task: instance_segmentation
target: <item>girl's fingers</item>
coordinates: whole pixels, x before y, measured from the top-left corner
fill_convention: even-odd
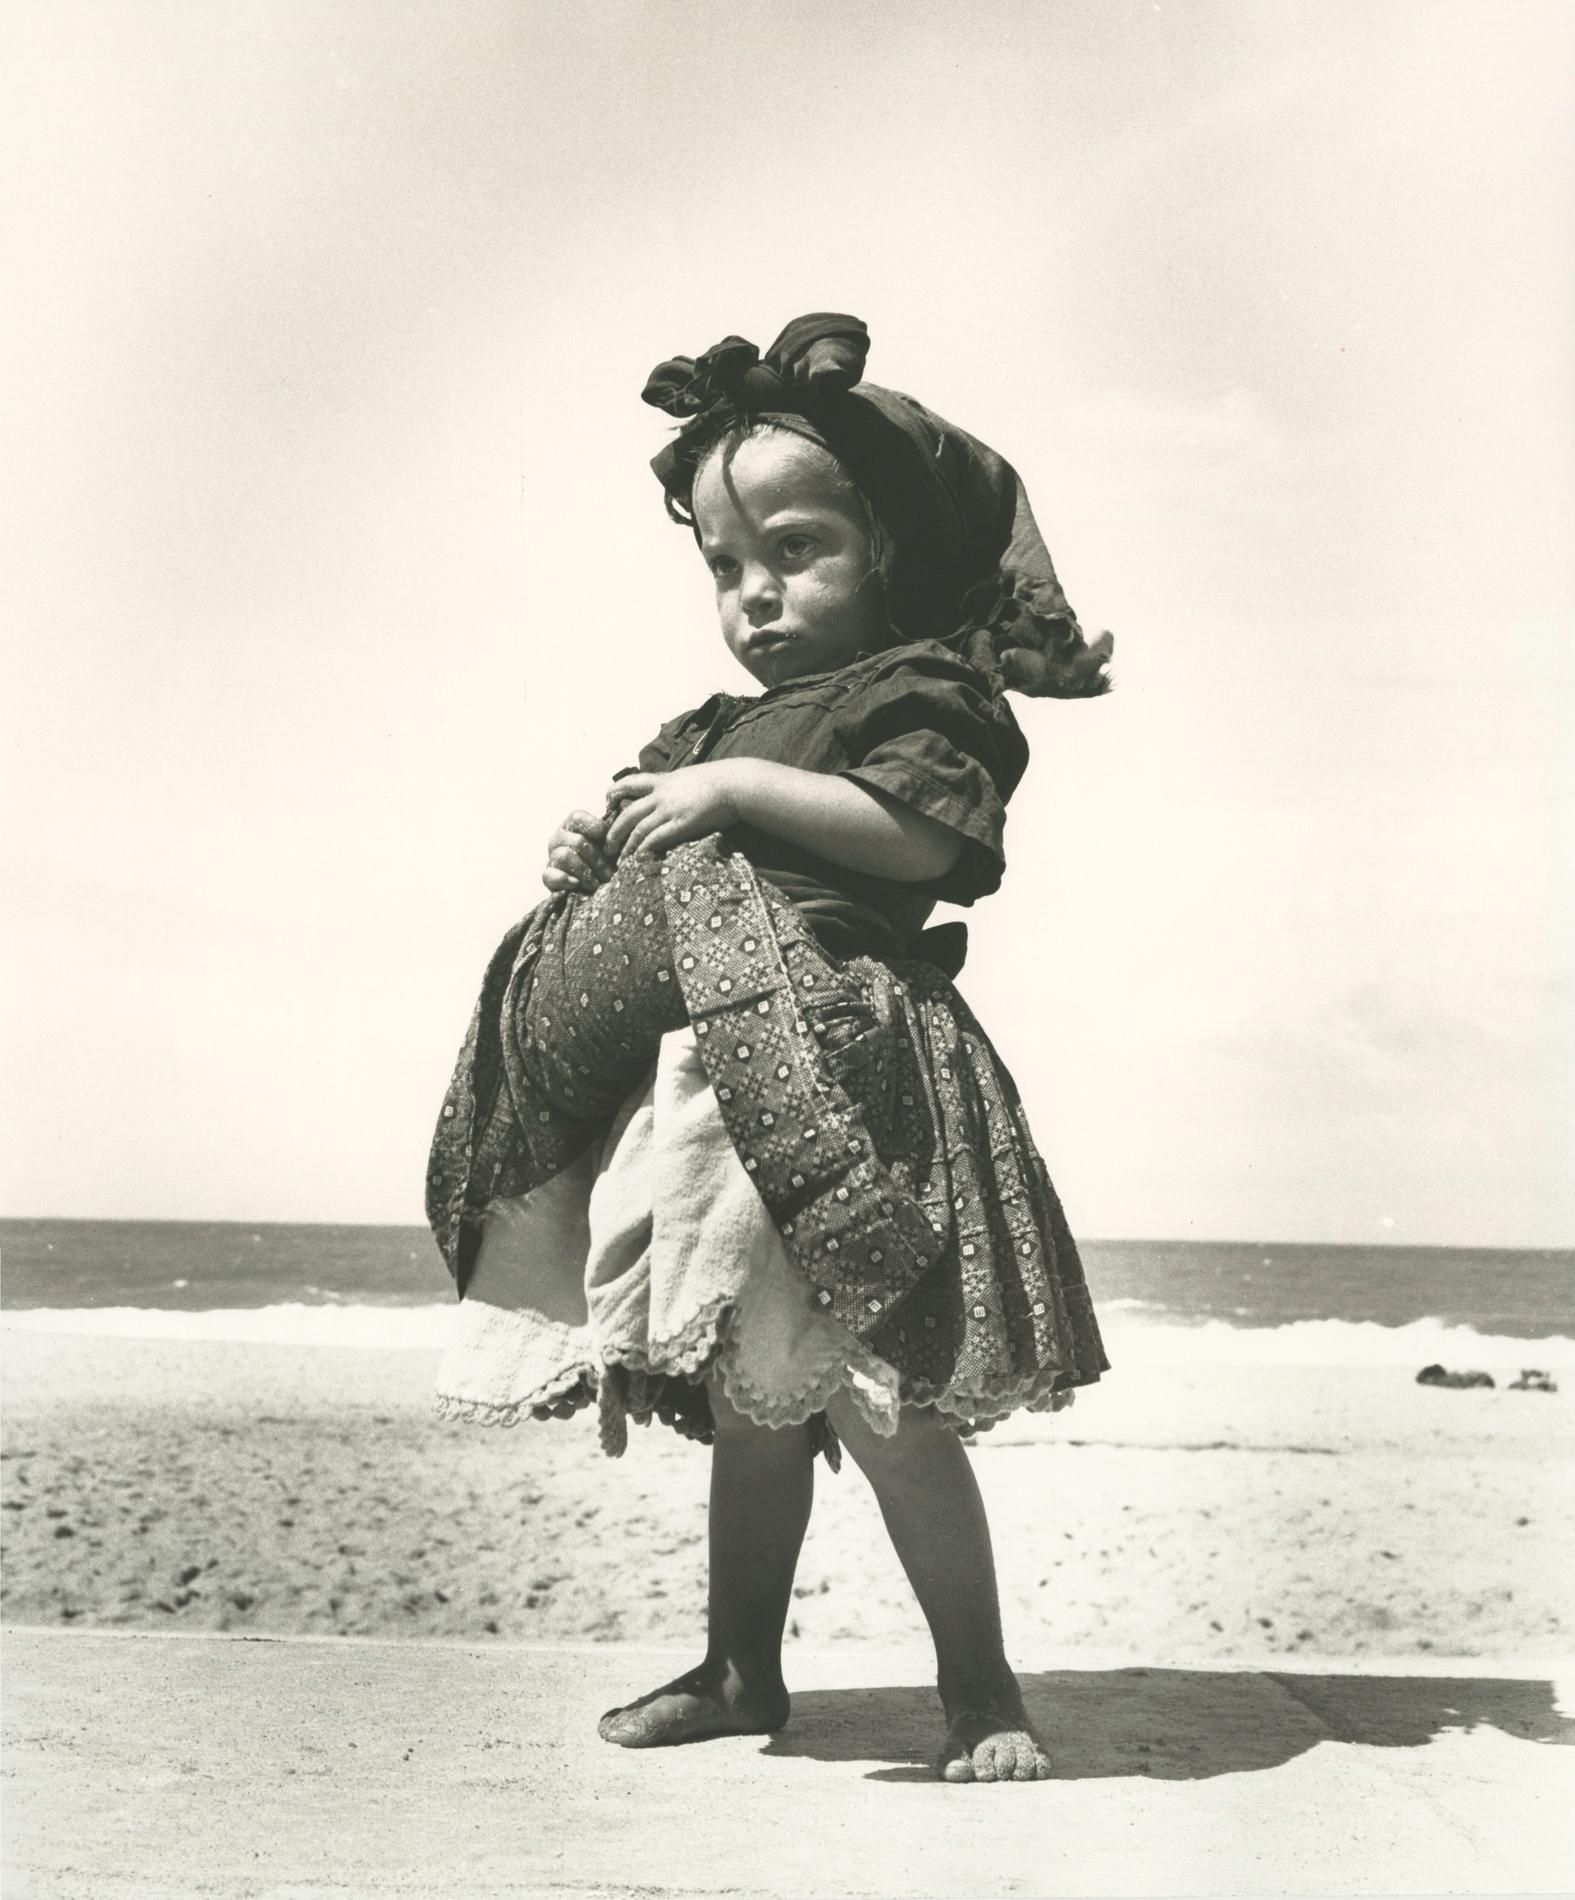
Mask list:
[[[655,810],[649,798],[643,798],[635,802],[624,806],[608,830],[606,841],[607,848],[616,857],[621,857],[628,845],[629,838],[640,822]]]
[[[650,837],[660,827],[661,821],[654,808],[644,815],[631,831],[625,848],[628,853],[635,854],[647,849]]]
[[[568,873],[571,877],[592,887],[605,883],[612,873],[612,867],[599,855],[593,856],[582,848],[577,849],[572,845],[555,845],[549,852],[547,862],[550,868]]]
[[[552,841],[553,846],[565,844],[577,850],[582,860],[596,875],[598,883],[610,876],[614,867],[604,848],[609,822],[584,811],[576,811],[570,814]]]
[[[686,834],[682,825],[678,821],[670,819],[664,820],[653,813],[652,819],[637,830],[629,848],[655,856],[661,855],[678,843],[683,842]]]
[[[600,849],[606,829],[606,821],[592,818],[589,814],[577,812],[569,815],[551,835],[549,842],[550,849],[565,844],[577,847],[587,844]]]
[[[656,783],[657,774],[634,772],[613,780],[608,786],[606,796],[609,802],[619,804],[648,795]]]
[[[547,889],[554,894],[565,892],[579,892],[583,894],[583,888],[579,880],[549,864],[543,872],[542,880]]]
[[[549,865],[579,882],[595,886],[603,879],[572,842],[558,845],[549,852]]]

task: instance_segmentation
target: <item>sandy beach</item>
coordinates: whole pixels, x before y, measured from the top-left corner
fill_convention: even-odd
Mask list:
[[[4,1616],[11,1624],[520,1640],[692,1641],[703,1610],[706,1454],[659,1429],[636,1434],[623,1461],[602,1458],[589,1418],[501,1432],[439,1422],[430,1411],[434,1353],[58,1335],[5,1329]],[[974,1450],[995,1531],[1010,1649],[1025,1668],[1040,1650],[1088,1646],[1180,1661],[1306,1655],[1567,1657],[1575,1634],[1575,1506],[1568,1481],[1575,1436],[1570,1394],[1427,1390],[1396,1367],[1141,1367],[1115,1375],[1059,1418],[1010,1420]],[[861,1478],[822,1471],[789,1634],[802,1644],[918,1638],[922,1628]]]

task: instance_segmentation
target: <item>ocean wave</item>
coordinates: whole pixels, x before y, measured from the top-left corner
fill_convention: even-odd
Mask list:
[[[283,1303],[261,1307],[190,1310],[133,1307],[35,1308],[6,1311],[0,1318],[6,1328],[55,1333],[164,1340],[207,1341],[368,1349],[443,1349],[454,1303],[420,1306],[317,1305]]]
[[[1222,1367],[1283,1366],[1421,1366],[1438,1362],[1453,1369],[1478,1368],[1499,1372],[1527,1368],[1575,1368],[1575,1338],[1557,1334],[1523,1337],[1486,1333],[1438,1318],[1426,1318],[1395,1326],[1336,1319],[1300,1320],[1273,1327],[1235,1326],[1216,1319],[1194,1326],[1154,1323],[1114,1315],[1102,1328],[1111,1360],[1123,1366],[1191,1364]]]
[[[1188,1326],[1142,1319],[1119,1300],[1100,1310],[1110,1360],[1120,1369],[1138,1366],[1402,1366],[1415,1370],[1428,1363],[1501,1372],[1530,1367],[1575,1370],[1575,1339],[1561,1334],[1527,1338],[1480,1333],[1470,1327],[1429,1318],[1398,1326],[1333,1319],[1304,1320],[1273,1327],[1242,1327],[1215,1320]],[[287,1303],[261,1307],[185,1311],[128,1307],[29,1309],[5,1312],[3,1325],[30,1331],[156,1339],[441,1352],[447,1340],[454,1304],[400,1307]]]

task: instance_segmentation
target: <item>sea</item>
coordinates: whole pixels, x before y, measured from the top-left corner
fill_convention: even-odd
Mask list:
[[[1575,1370],[1575,1250],[1096,1240],[1082,1245],[1085,1267],[1113,1360],[1232,1364],[1382,1364]],[[43,1330],[377,1348],[441,1346],[452,1300],[445,1268],[426,1229],[406,1226],[0,1219],[0,1312],[8,1325]]]

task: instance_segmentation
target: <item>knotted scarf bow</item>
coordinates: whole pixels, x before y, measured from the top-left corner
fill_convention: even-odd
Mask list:
[[[643,400],[685,421],[724,403],[739,414],[792,406],[792,392],[806,392],[812,397],[844,392],[860,381],[869,348],[869,332],[858,318],[821,312],[798,318],[783,331],[763,357],[754,344],[736,336],[726,337],[698,358],[676,357],[656,366],[642,393]]]

